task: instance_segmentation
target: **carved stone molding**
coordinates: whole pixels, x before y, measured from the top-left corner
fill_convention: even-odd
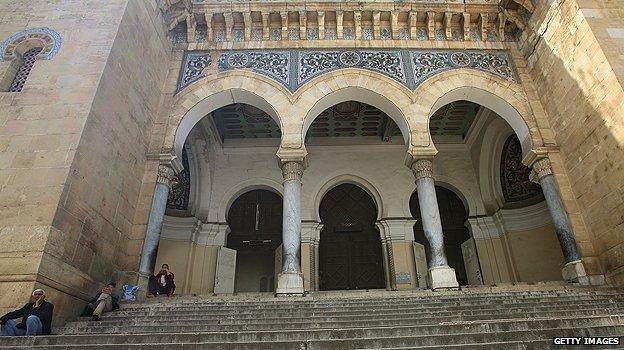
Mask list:
[[[304,169],[304,165],[299,162],[288,161],[282,164],[282,173],[284,182],[294,180],[301,181]]]
[[[369,41],[373,40],[452,41],[504,41],[515,40],[519,29],[510,17],[532,13],[533,5],[529,0],[464,0],[358,1],[318,1],[296,0],[284,2],[268,1],[176,0],[159,0],[164,20],[171,33],[173,43],[210,43],[233,42],[349,40]]]
[[[426,159],[420,159],[412,163],[411,168],[417,182],[420,178],[428,177],[433,178],[433,161]]]
[[[164,165],[160,165],[158,169],[157,182],[158,183],[163,184],[168,187],[171,188],[173,184],[177,181],[176,176],[174,170],[170,166]]]
[[[552,168],[550,162],[548,158],[542,158],[534,162],[532,169],[533,168],[530,176],[530,180],[534,182],[539,183],[542,178],[548,175],[553,175]]]

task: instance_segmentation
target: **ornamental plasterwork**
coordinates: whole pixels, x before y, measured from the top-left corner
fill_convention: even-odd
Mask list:
[[[518,79],[507,51],[439,50],[356,49],[334,49],[332,50],[235,50],[221,53],[217,60],[217,72],[224,72],[237,69],[248,69],[275,80],[293,92],[311,80],[326,73],[343,68],[359,68],[383,74],[414,90],[428,78],[445,71],[461,68],[477,69],[516,83]],[[205,76],[213,65],[213,58],[210,52],[187,52],[183,60],[183,65],[178,81],[177,92],[193,82]]]
[[[15,49],[22,43],[29,40],[39,42],[42,49],[37,58],[47,60],[52,59],[59,51],[62,44],[62,40],[60,34],[54,30],[49,28],[30,28],[16,33],[5,39],[0,45],[0,54],[2,59],[7,60],[12,60],[15,56]]]

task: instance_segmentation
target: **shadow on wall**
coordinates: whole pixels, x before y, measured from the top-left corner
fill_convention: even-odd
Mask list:
[[[603,53],[587,22],[577,17],[582,15],[575,1],[567,1],[559,5],[540,2],[530,22],[530,27],[534,29],[548,21],[547,30],[538,38],[536,43],[523,37],[521,45],[524,52],[528,52],[528,68],[535,84],[537,96],[546,112],[560,150],[559,154],[551,158],[553,168],[574,228],[588,274],[601,274],[604,267],[608,283],[624,285],[624,238],[621,234],[624,224],[624,186],[621,180],[624,176],[624,131],[623,108],[624,92]],[[579,59],[577,53],[584,54],[592,52],[591,60]]]

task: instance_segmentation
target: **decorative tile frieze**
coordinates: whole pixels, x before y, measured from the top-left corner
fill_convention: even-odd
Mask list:
[[[235,69],[249,69],[276,80],[292,92],[312,79],[328,72],[344,68],[359,68],[377,72],[389,77],[414,90],[428,78],[445,71],[461,68],[477,69],[514,82],[518,81],[508,53],[504,51],[484,50],[417,50],[377,49],[335,49],[331,50],[247,50],[227,51],[219,55],[218,66],[210,71],[222,72]],[[213,62],[209,52],[186,52],[178,83],[178,91],[202,77]]]
[[[356,67],[376,71],[393,78],[405,84],[406,82],[402,59],[399,50],[393,50],[384,51],[372,50],[346,50],[344,51],[337,50],[333,51],[315,51],[301,52],[299,60],[299,74],[298,85],[302,85],[311,79],[322,74],[336,69]]]
[[[45,28],[32,28],[20,31],[13,34],[0,43],[0,54],[2,59],[7,60],[12,60],[15,56],[15,49],[22,43],[26,41],[32,41],[37,43],[34,45],[43,48],[38,54],[38,59],[51,60],[59,51],[62,44],[62,40],[60,34],[53,29],[43,27]]]
[[[233,51],[222,54],[219,58],[218,67],[220,72],[236,69],[251,69],[256,72],[270,77],[288,87],[290,84],[290,53],[279,51]]]
[[[212,64],[212,59],[210,53],[187,53],[183,62],[183,66],[178,85],[178,90],[188,85],[202,77],[204,69],[205,69]]]
[[[411,53],[415,83],[418,85],[431,76],[444,71],[457,68],[472,68],[488,72],[508,80],[516,81],[515,72],[511,65],[510,58],[506,52],[483,51],[413,51]]]

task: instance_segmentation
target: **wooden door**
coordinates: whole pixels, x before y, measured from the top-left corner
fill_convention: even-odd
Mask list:
[[[236,265],[236,257],[237,253],[235,250],[224,247],[219,247],[215,277],[214,294],[230,294],[234,292],[234,288]]]
[[[321,233],[319,252],[320,266],[320,290],[370,289],[385,288],[384,281],[381,241],[375,225],[377,211],[374,201],[364,190],[357,186],[349,184],[343,184],[332,189],[325,195],[321,203],[320,214],[324,227]]]

